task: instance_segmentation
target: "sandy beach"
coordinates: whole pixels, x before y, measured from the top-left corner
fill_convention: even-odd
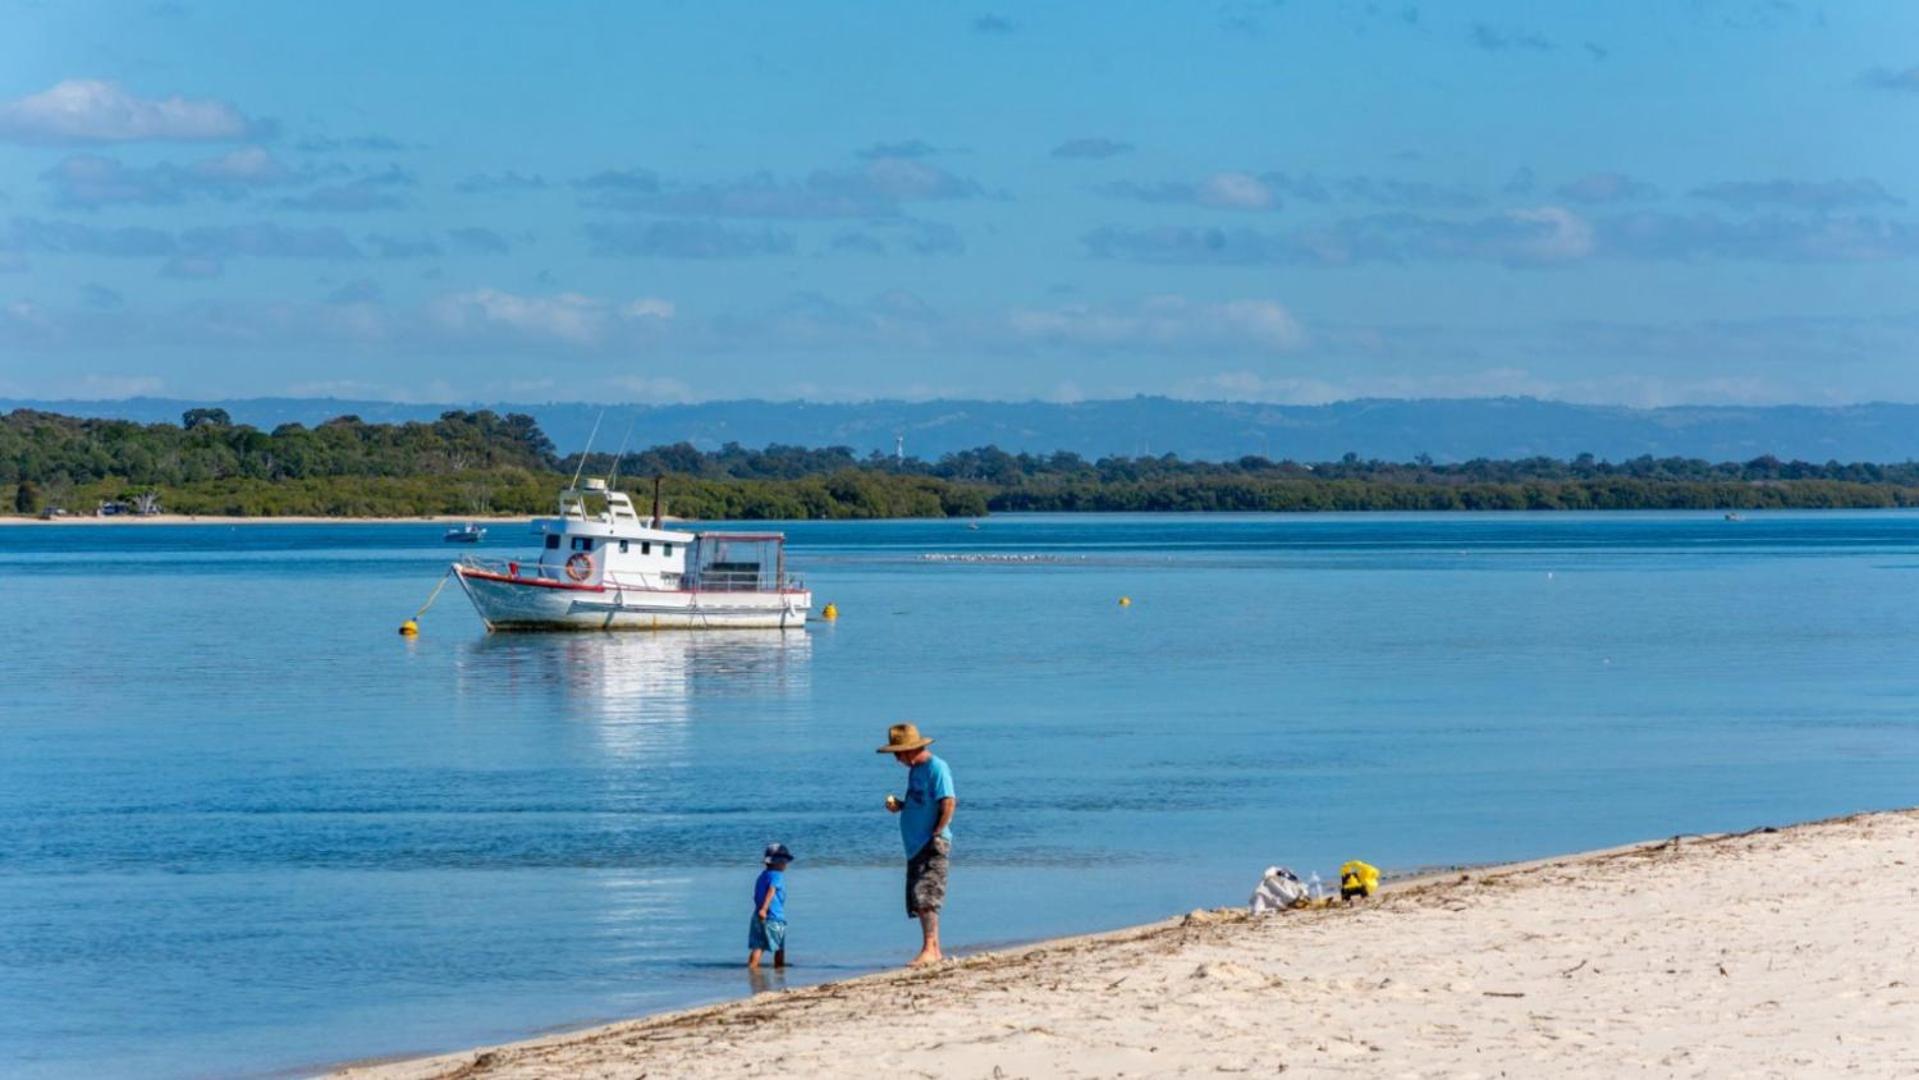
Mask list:
[[[968,957],[922,972],[894,972],[442,1057],[349,1067],[336,1075],[364,1080],[490,1077],[670,1077],[902,1075],[937,1077],[1261,1075],[1423,1077],[1564,1076],[1911,1076],[1919,1069],[1919,814],[1909,809],[1718,837],[1688,837],[1544,861],[1403,881],[1362,906],[1251,917],[1236,910],[1197,912],[1152,926]]]

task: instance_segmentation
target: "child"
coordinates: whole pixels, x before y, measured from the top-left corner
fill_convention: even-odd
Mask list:
[[[766,848],[763,857],[764,870],[757,880],[754,891],[754,914],[749,931],[749,948],[748,969],[759,969],[762,952],[770,950],[774,955],[774,968],[785,968],[786,958],[785,940],[786,936],[784,871],[794,857],[784,844],[774,843]]]

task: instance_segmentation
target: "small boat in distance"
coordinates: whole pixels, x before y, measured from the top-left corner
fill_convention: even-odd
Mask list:
[[[622,630],[799,628],[805,625],[812,594],[785,572],[783,533],[682,532],[663,528],[657,477],[650,521],[638,516],[627,493],[610,489],[605,479],[589,478],[581,487],[578,479],[560,495],[558,517],[533,520],[533,532],[542,539],[538,553],[529,560],[488,560],[466,555],[451,568],[489,630]]]
[[[1724,513],[1724,520],[1730,522],[1740,522],[1745,520],[1744,515],[1734,511]]]
[[[461,526],[449,529],[443,534],[443,541],[451,543],[477,543],[484,539],[487,529],[469,522]]]

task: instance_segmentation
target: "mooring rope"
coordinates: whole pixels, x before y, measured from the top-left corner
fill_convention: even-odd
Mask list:
[[[426,601],[409,621],[417,622],[433,605],[448,581],[454,576],[454,570],[450,567],[438,582]]]

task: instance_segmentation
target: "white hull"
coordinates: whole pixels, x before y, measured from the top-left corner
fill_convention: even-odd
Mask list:
[[[675,591],[624,587],[615,580],[600,584],[563,584],[544,579],[515,577],[456,564],[453,570],[489,630],[558,630],[787,629],[804,627],[812,595],[801,588],[776,591]]]

